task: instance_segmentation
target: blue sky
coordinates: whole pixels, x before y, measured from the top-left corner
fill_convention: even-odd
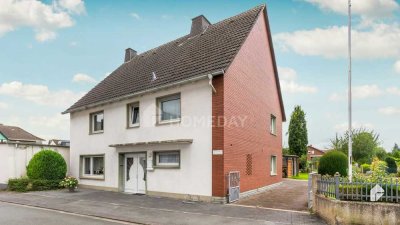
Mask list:
[[[307,115],[309,134],[309,143],[321,147],[329,147],[329,140],[346,129],[347,113],[346,93],[347,83],[346,32],[347,18],[346,14],[347,0],[300,0],[238,1],[234,0],[212,1],[91,1],[71,0],[44,1],[28,0],[18,1],[0,0],[0,123],[20,126],[43,138],[69,138],[69,117],[59,114],[122,63],[125,49],[130,46],[139,53],[189,33],[192,18],[202,13],[213,23],[247,10],[262,3],[267,4],[276,57],[281,79],[286,113],[289,118],[294,105],[302,105]],[[380,133],[383,146],[389,149],[400,140],[399,134],[400,114],[400,2],[392,0],[353,0],[353,32],[354,120],[354,126],[370,128]],[[285,133],[289,123],[285,125]]]

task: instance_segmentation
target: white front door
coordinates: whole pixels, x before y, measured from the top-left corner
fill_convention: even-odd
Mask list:
[[[145,174],[146,166],[146,155],[141,153],[139,154],[126,154],[124,159],[125,163],[125,175],[124,179],[125,183],[125,192],[130,193],[136,193],[145,194],[146,192],[146,178]]]

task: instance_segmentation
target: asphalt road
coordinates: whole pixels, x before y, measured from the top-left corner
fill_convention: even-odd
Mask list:
[[[18,205],[0,202],[0,224],[15,225],[21,225],[19,224],[28,225],[73,225],[77,224],[84,225],[108,225],[129,224],[133,223],[125,223],[117,221],[112,221],[94,217],[83,216],[55,211],[37,208]]]

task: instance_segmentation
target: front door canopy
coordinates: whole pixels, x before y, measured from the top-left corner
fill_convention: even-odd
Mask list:
[[[138,142],[119,144],[114,144],[108,146],[110,147],[125,147],[136,146],[151,145],[168,144],[191,144],[193,143],[193,139],[177,139],[173,140],[169,140],[155,141],[142,142]]]

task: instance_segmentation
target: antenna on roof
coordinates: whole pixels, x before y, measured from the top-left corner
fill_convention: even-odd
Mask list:
[[[158,78],[157,77],[155,72],[152,72],[152,81],[154,81]]]

